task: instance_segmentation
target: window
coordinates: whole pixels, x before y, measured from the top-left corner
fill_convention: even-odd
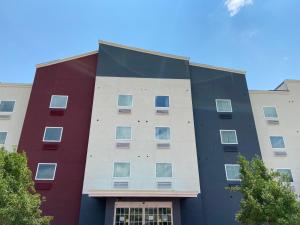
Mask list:
[[[130,177],[130,163],[124,162],[118,162],[114,163],[114,169],[113,176],[116,177],[124,178],[125,177]]]
[[[231,101],[230,99],[216,99],[216,104],[217,112],[232,112],[232,108]]]
[[[7,132],[5,132],[1,131],[0,134],[0,144],[5,144],[6,138],[7,136]]]
[[[270,140],[272,148],[285,148],[284,140],[282,136],[270,136]]]
[[[283,180],[285,180],[287,182],[293,182],[293,177],[291,171],[291,169],[277,169],[277,172],[282,176]]]
[[[157,178],[172,177],[172,164],[170,163],[156,163],[156,176]]]
[[[120,127],[122,126],[116,128],[116,139],[119,140],[131,140],[132,136],[131,131],[131,127]]]
[[[238,142],[236,132],[235,130],[220,130],[221,142],[223,144],[238,144]]]
[[[67,108],[68,96],[62,95],[52,95],[51,98],[50,104],[50,108],[57,109],[65,109]]]
[[[155,107],[160,108],[168,108],[169,106],[169,96],[156,96],[155,99]]]
[[[37,169],[35,180],[54,180],[56,169],[57,164],[55,163],[39,163]]]
[[[61,142],[62,135],[63,129],[62,127],[46,127],[44,133],[43,141],[46,142]]]
[[[15,101],[0,101],[0,112],[6,113],[10,113],[13,112],[14,107],[15,103]]]
[[[131,108],[132,106],[133,100],[132,102],[133,98],[132,95],[119,95],[118,98],[118,107],[127,108]]]
[[[263,107],[264,114],[265,118],[270,119],[277,119],[278,117],[277,111],[275,107]]]
[[[240,178],[240,165],[236,164],[225,164],[226,179],[229,181],[238,181],[242,180]]]
[[[168,127],[156,127],[155,130],[155,136],[157,140],[169,140],[170,138],[170,128]]]

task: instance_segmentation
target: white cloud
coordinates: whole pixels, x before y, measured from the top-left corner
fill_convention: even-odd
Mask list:
[[[235,15],[239,12],[241,8],[246,6],[249,5],[253,4],[253,1],[251,0],[226,0],[225,3],[226,6],[230,14],[230,16],[234,16]]]

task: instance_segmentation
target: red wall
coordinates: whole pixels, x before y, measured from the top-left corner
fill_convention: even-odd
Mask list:
[[[39,68],[37,69],[26,115],[19,144],[18,151],[26,151],[29,161],[29,165],[32,171],[34,179],[38,162],[49,162],[57,163],[57,167],[55,179],[50,190],[38,190],[42,195],[46,197],[46,202],[43,203],[42,208],[45,215],[50,215],[54,216],[53,225],[78,225],[80,206],[88,140],[94,90],[95,78],[98,53],[88,56]],[[57,150],[46,150],[42,141],[45,126],[63,126],[62,142],[58,144]],[[55,115],[51,114],[49,109],[50,99],[52,94],[65,95],[69,96],[67,109],[65,110],[64,115]]]

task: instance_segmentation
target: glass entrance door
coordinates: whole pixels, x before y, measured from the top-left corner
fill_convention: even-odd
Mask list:
[[[173,225],[172,216],[172,204],[168,202],[117,202],[115,206],[115,212],[114,225]]]

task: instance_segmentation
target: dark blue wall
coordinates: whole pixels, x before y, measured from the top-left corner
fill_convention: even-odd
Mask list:
[[[104,225],[105,219],[105,218],[106,198],[92,198],[85,194],[83,195],[82,196],[81,201],[80,218],[79,225]],[[67,207],[67,202],[66,205]]]
[[[189,63],[187,60],[183,60],[140,52],[112,46],[103,44],[100,44],[99,49],[100,54],[98,58],[97,71],[96,75],[99,76],[127,77],[148,78],[170,78],[181,79],[189,79]]]
[[[241,198],[240,194],[230,192],[225,189],[229,184],[226,179],[224,164],[236,163],[238,153],[240,153],[249,159],[256,155],[260,155],[260,150],[253,116],[246,81],[244,75],[204,68],[200,67],[190,66],[194,119],[198,161],[201,191],[197,199],[182,200],[182,225],[193,225],[197,224],[210,225],[230,225],[237,224],[234,219],[236,213],[239,208],[239,203]],[[237,147],[239,152],[225,152],[221,143],[219,131],[221,129],[236,130],[239,143]],[[233,108],[232,119],[221,119],[216,111],[215,98],[231,99]],[[183,208],[189,208],[200,213],[191,214],[189,210]]]

